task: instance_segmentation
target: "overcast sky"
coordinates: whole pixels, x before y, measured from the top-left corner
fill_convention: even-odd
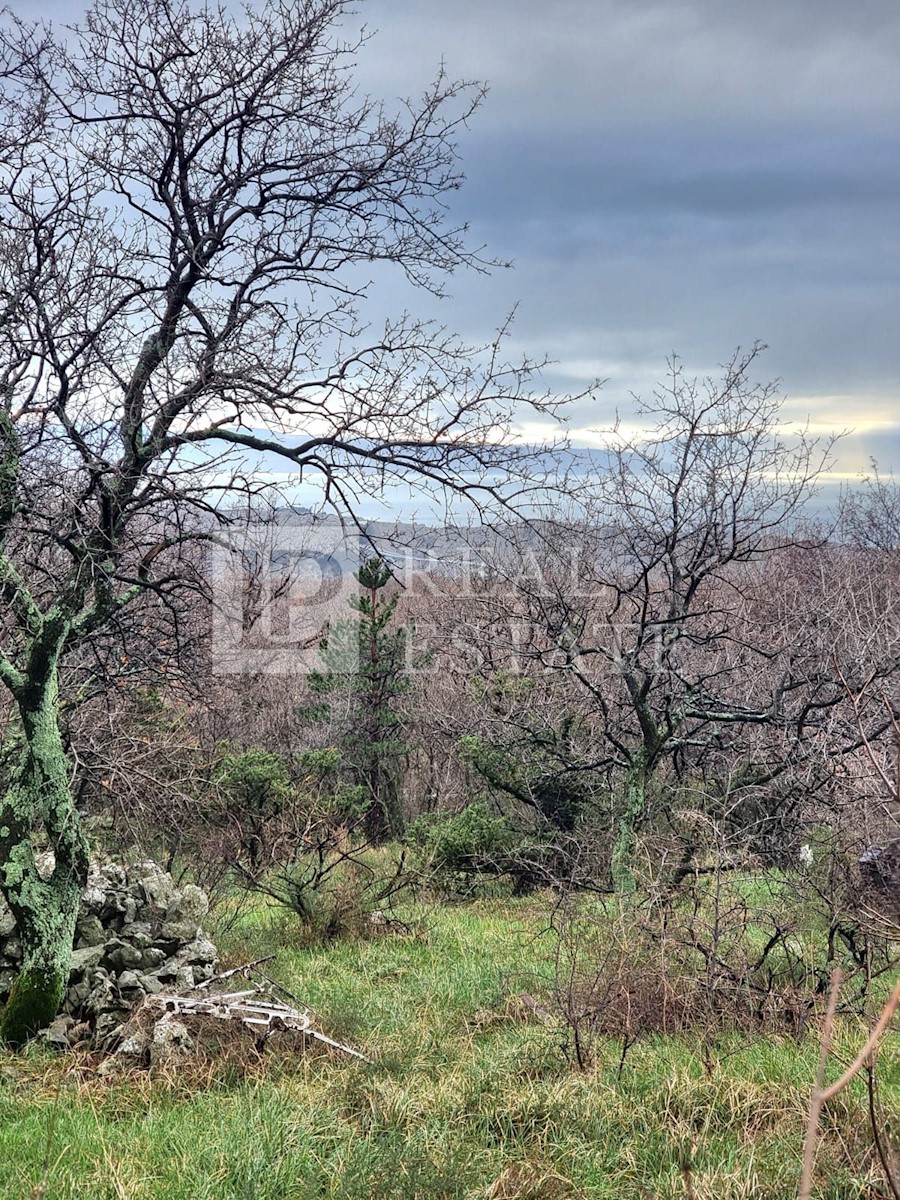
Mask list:
[[[900,4],[890,0],[532,0],[360,0],[355,23],[365,22],[374,35],[358,56],[361,88],[389,100],[421,93],[442,59],[451,75],[486,81],[491,93],[459,145],[467,183],[453,199],[453,216],[470,222],[472,243],[514,263],[513,270],[453,276],[449,298],[437,307],[390,281],[378,296],[385,313],[412,303],[476,341],[486,339],[517,303],[516,348],[559,361],[550,382],[573,391],[599,376],[608,380],[597,407],[574,414],[575,429],[605,426],[616,412],[628,413],[631,391],[648,393],[674,350],[695,373],[713,372],[739,345],[768,344],[759,375],[781,379],[789,413],[826,432],[852,429],[841,450],[840,468],[849,474],[864,469],[871,455],[900,474]],[[80,17],[80,2],[43,0],[43,14],[61,23]]]
[[[489,81],[491,94],[460,145],[468,183],[454,200],[455,212],[470,222],[473,240],[516,265],[491,277],[455,276],[439,314],[450,326],[482,339],[517,301],[516,344],[559,360],[557,378],[573,389],[597,375],[608,378],[599,412],[579,413],[575,424],[602,425],[616,409],[627,410],[630,390],[647,391],[673,349],[698,373],[715,369],[739,344],[768,343],[760,374],[781,378],[791,410],[827,430],[854,427],[840,465],[852,473],[874,453],[885,467],[900,468],[900,225],[900,7],[891,0],[758,0],[740,5],[720,0],[368,0],[359,14],[377,33],[360,58],[364,86],[387,97],[418,92],[443,57],[449,73]]]

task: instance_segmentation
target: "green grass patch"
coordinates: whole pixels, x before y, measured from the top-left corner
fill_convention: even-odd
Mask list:
[[[292,925],[262,908],[249,911],[220,941],[234,962],[276,952],[269,973],[314,1008],[324,1031],[358,1045],[377,1061],[369,1066],[312,1051],[273,1057],[264,1070],[230,1071],[226,1062],[199,1083],[190,1071],[104,1082],[85,1061],[36,1051],[0,1058],[0,1198],[14,1200],[42,1193],[49,1200],[325,1200],[522,1200],[684,1198],[699,1200],[773,1200],[795,1196],[806,1109],[818,1051],[814,1037],[799,1043],[787,1036],[649,1037],[631,1047],[621,1067],[621,1045],[603,1044],[594,1069],[582,1075],[567,1065],[558,1029],[524,1017],[513,1001],[523,991],[539,992],[551,973],[546,902],[484,900],[431,911],[420,935],[350,941],[319,949],[297,949]],[[819,1158],[819,1198],[872,1200],[884,1194],[869,1147],[864,1087],[856,1082],[826,1112]],[[886,1112],[900,1110],[900,1070],[895,1039],[882,1051],[882,1102]],[[862,1025],[841,1026],[834,1061],[848,1061],[860,1041]]]

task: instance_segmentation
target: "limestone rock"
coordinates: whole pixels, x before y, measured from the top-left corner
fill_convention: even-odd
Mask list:
[[[62,1048],[62,1029],[78,1028],[80,1042],[89,1028],[93,1044],[100,1046],[119,1038],[133,1007],[147,995],[172,990],[187,990],[215,974],[217,951],[201,927],[210,907],[206,895],[191,883],[179,888],[169,874],[153,862],[145,861],[126,868],[112,863],[94,864],[82,895],[63,1013],[44,1037],[47,1043]],[[10,909],[0,900],[0,1005],[5,1001],[16,977],[23,952]],[[53,869],[49,859],[42,862],[42,870]],[[169,1052],[160,1047],[157,1058]],[[149,1040],[144,1048],[149,1053]]]
[[[122,997],[132,1003],[140,1000],[145,993],[140,976],[134,971],[125,970],[118,977],[116,983],[119,992]]]
[[[130,944],[120,936],[106,943],[102,950],[102,959],[104,966],[117,973],[141,966],[143,956],[140,948]]]
[[[194,987],[196,982],[192,966],[181,966],[176,970],[175,981],[175,990],[179,992],[190,990]]]
[[[124,1008],[103,1010],[96,1018],[94,1029],[93,1043],[103,1046],[115,1041],[122,1026],[130,1013],[130,1008]]]
[[[209,910],[209,903],[204,893],[196,885],[188,884],[176,898],[172,901],[167,909],[161,933],[164,938],[179,940],[192,940],[196,938],[202,922]]]
[[[105,952],[104,944],[94,944],[73,951],[70,961],[70,981],[76,980],[100,964]]]
[[[141,885],[147,909],[158,921],[163,919],[176,894],[176,886],[171,876],[154,862],[149,861],[136,864],[131,868],[130,877]]]
[[[193,1051],[194,1045],[187,1028],[182,1022],[170,1019],[162,1019],[155,1025],[150,1046],[150,1066],[156,1066],[170,1063]]]
[[[79,917],[76,926],[75,944],[78,949],[102,945],[106,940],[106,932],[98,916],[92,913],[87,913]]]
[[[64,1051],[70,1047],[70,1034],[76,1023],[73,1017],[64,1015],[56,1018],[45,1032],[44,1039],[48,1045],[57,1050]]]
[[[100,1077],[113,1075],[146,1065],[148,1054],[148,1040],[145,1034],[133,1034],[121,1040],[115,1050],[99,1064],[97,1070]],[[113,1041],[117,1031],[109,1035],[109,1040]]]

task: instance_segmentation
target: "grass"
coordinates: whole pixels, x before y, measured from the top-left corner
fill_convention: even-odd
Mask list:
[[[367,1066],[313,1051],[274,1057],[265,1067],[223,1062],[202,1077],[190,1070],[107,1082],[74,1056],[54,1058],[39,1050],[0,1059],[0,1199],[42,1195],[60,1200],[314,1200],[426,1200],[524,1200],[682,1198],[697,1200],[773,1200],[796,1195],[804,1121],[817,1055],[815,1038],[723,1036],[705,1047],[699,1038],[647,1038],[632,1047],[620,1071],[621,1046],[606,1044],[591,1073],[574,1072],[561,1052],[559,1031],[524,1017],[514,998],[524,990],[539,991],[551,967],[540,902],[493,899],[436,911],[422,936],[341,943],[326,949],[297,949],[291,925],[252,911],[220,941],[235,962],[276,950],[270,972],[314,1008],[325,1031],[359,1045],[377,1061]],[[856,1081],[825,1114],[816,1195],[831,1200],[885,1197],[870,1153],[864,1087]],[[882,1100],[886,1111],[900,1109],[900,1065],[894,1044],[882,1052]],[[860,1041],[861,1026],[844,1025],[838,1036],[834,1061],[848,1061]]]

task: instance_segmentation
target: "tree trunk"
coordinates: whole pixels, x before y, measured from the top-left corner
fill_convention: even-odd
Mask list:
[[[19,1047],[54,1018],[63,999],[81,892],[87,877],[88,849],[69,784],[69,766],[58,724],[56,680],[52,680],[35,699],[32,693],[19,707],[24,746],[19,764],[0,805],[0,887],[15,918],[23,949],[22,968],[0,1017],[0,1040]],[[55,857],[55,867],[45,879],[38,871],[35,859],[34,833],[41,824]]]
[[[650,772],[646,753],[642,750],[637,753],[628,768],[625,784],[624,809],[620,817],[612,851],[611,870],[613,889],[617,892],[634,892],[636,885],[633,872],[633,863],[636,846],[636,831],[646,811],[647,791]]]

